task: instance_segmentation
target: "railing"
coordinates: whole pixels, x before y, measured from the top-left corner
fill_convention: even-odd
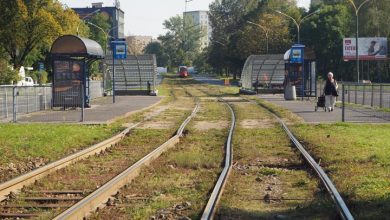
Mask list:
[[[42,111],[53,110],[53,104],[52,89],[51,85],[43,86],[21,86],[8,85],[4,86],[0,86],[0,121],[6,122],[11,121],[15,122],[19,121],[19,117],[28,114]],[[69,94],[63,97],[53,97],[56,99],[56,103],[62,106],[80,106],[80,103],[73,103],[76,102],[80,102],[75,99],[76,95],[80,98],[83,91],[80,91],[80,88],[71,88],[72,91],[69,91]],[[90,99],[97,98],[103,96],[103,86],[101,81],[90,81],[89,90]],[[80,120],[79,117],[72,117],[65,120],[64,116],[61,116],[61,121],[72,120]]]
[[[378,119],[386,121],[390,121],[390,84],[369,84],[347,83],[343,82],[341,88],[341,92],[342,112],[342,121],[351,121],[352,114],[347,112],[358,112],[365,115],[365,121],[377,121]],[[346,112],[346,109],[351,110]]]

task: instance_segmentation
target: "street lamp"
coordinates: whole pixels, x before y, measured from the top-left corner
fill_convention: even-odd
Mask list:
[[[215,40],[212,41],[225,47],[226,47],[226,44],[223,43],[219,41]]]
[[[185,0],[185,13],[187,10],[187,3],[192,1],[194,0]]]
[[[298,34],[298,44],[300,44],[300,26],[304,19],[305,19],[311,16],[320,11],[320,9],[317,10],[307,15],[302,18],[299,19],[299,22],[298,22],[292,17],[278,10],[276,10],[276,12],[289,18],[293,20],[295,25],[296,25]]]
[[[264,32],[266,36],[266,54],[268,54],[269,48],[269,30],[263,26],[259,24],[249,21],[246,22],[253,25],[254,25],[261,28]]]
[[[96,13],[100,12],[100,9],[98,9],[88,14],[82,18],[81,19],[81,20],[78,25],[76,31],[77,35],[79,35],[79,29],[81,22],[82,21],[88,17],[89,17]]]
[[[104,29],[97,25],[91,22],[86,21],[84,22],[95,27],[102,31],[105,35],[105,41],[104,52],[106,56],[106,54],[108,41],[108,37],[114,38],[108,34],[111,30],[116,28],[117,26],[114,27],[110,29],[106,32],[105,30],[104,32]]]
[[[114,38],[108,34],[111,30],[118,27],[119,26],[116,26],[112,28],[107,31],[104,30],[104,29],[97,25],[91,22],[85,21],[85,23],[86,23],[93,26],[97,28],[105,34],[105,41],[104,50],[104,54],[106,57],[107,49],[108,41],[108,37]],[[105,73],[103,73],[103,89],[105,89]]]
[[[359,11],[363,5],[370,1],[371,0],[366,0],[358,6],[355,4],[353,0],[348,0],[352,5],[355,10],[356,20],[356,59],[357,77],[357,81],[359,84],[359,77],[360,73],[359,62],[358,45],[358,35],[359,31],[358,24],[358,15]]]

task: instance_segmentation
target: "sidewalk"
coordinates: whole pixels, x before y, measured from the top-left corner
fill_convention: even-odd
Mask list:
[[[322,107],[318,109],[317,112],[315,111],[316,101],[310,101],[306,99],[301,101],[299,97],[294,101],[286,101],[283,96],[283,94],[259,94],[258,97],[287,109],[301,117],[305,122],[310,123],[322,123],[327,122],[331,123],[336,122],[342,122],[342,109],[337,107],[335,109],[333,112],[325,112]],[[345,109],[345,115],[348,116],[348,122],[354,122],[377,123],[388,123],[390,122],[380,118],[370,117],[368,115],[361,112],[353,111],[350,109]]]
[[[163,97],[149,96],[116,96],[116,103],[112,103],[112,97],[104,97],[96,99],[91,102],[91,108],[86,108],[85,111],[84,122],[80,123],[89,124],[105,124],[109,123],[118,118],[126,116],[134,112],[154,105],[158,103]],[[75,123],[80,122],[81,116],[81,109],[75,110],[68,110],[44,111],[18,116],[17,121],[22,123],[37,122],[47,123],[64,122],[71,122]]]

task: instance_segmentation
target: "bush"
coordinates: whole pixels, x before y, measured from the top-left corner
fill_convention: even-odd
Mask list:
[[[13,70],[9,67],[7,62],[4,60],[0,59],[0,84],[11,84],[12,82],[16,82],[19,80],[19,76],[17,71]]]
[[[45,71],[30,71],[32,72],[27,72],[26,75],[32,77],[35,83],[36,81],[39,84],[46,84],[48,80],[48,73]]]

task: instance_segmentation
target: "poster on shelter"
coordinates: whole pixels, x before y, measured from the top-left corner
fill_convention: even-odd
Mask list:
[[[83,82],[84,68],[84,62],[76,60],[55,60],[53,64],[54,75],[53,80],[53,107],[68,107],[72,106],[74,107],[81,106],[81,88]]]
[[[359,38],[358,44],[358,48],[359,60],[383,60],[387,59],[388,50],[387,43],[387,38]],[[356,60],[356,39],[354,38],[345,38],[343,41],[343,52],[344,60]]]

